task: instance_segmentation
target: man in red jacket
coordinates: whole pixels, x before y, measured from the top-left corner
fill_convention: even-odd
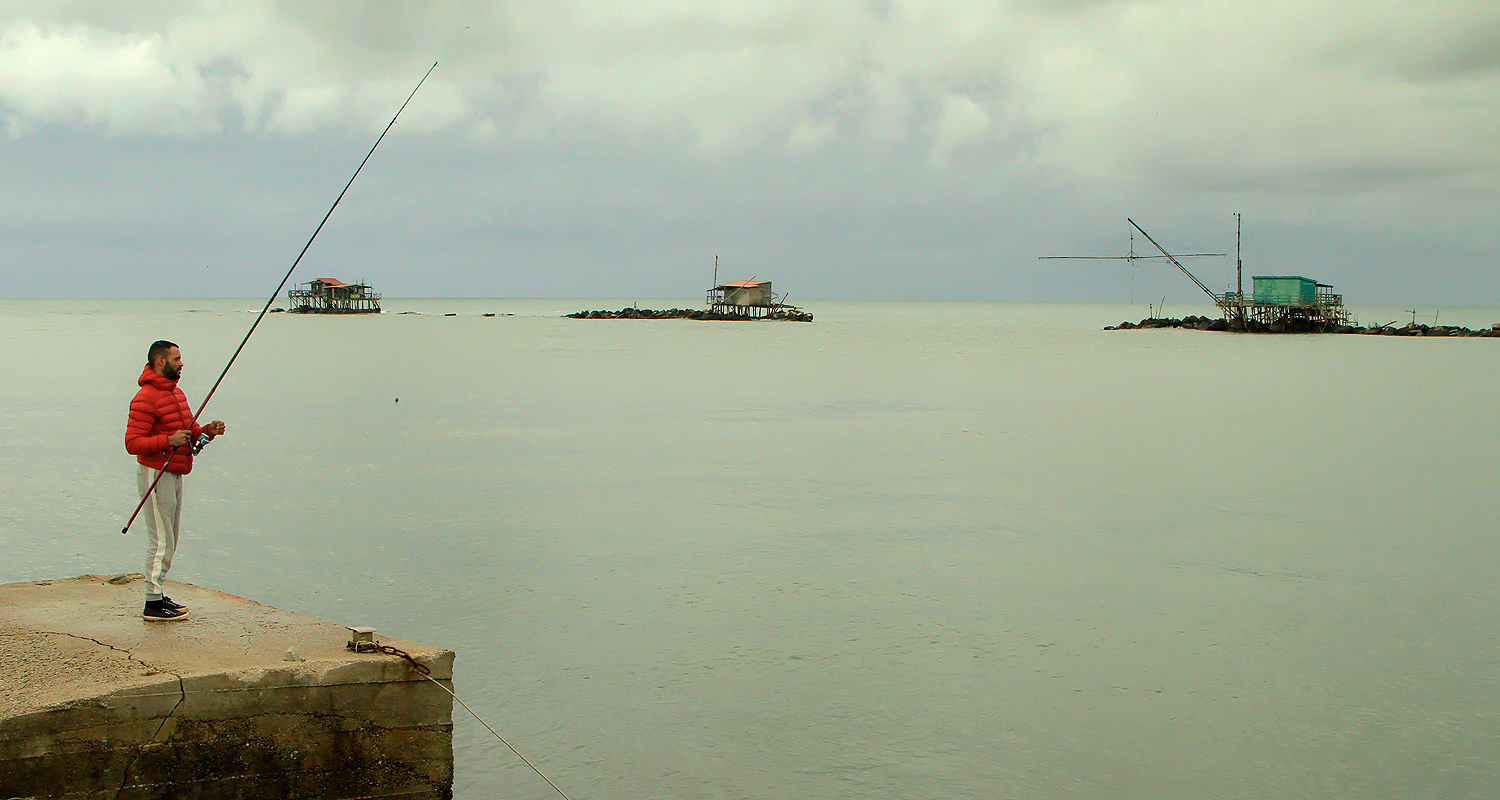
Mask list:
[[[182,493],[182,478],[192,470],[192,446],[197,437],[206,433],[210,439],[225,433],[225,422],[215,420],[204,427],[197,424],[183,392],[177,385],[184,364],[179,347],[169,341],[157,341],[151,345],[146,366],[138,381],[140,388],[131,402],[124,446],[138,460],[137,481],[139,490],[144,497],[155,480],[157,485],[145,502],[148,542],[145,576],[146,603],[142,616],[145,620],[166,621],[186,619],[188,609],[164,596],[163,583],[174,556],[178,538]],[[165,470],[158,482],[156,474]]]

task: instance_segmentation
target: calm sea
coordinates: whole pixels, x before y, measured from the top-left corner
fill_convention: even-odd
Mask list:
[[[171,577],[315,616],[455,650],[457,693],[573,798],[868,800],[872,798],[1479,798],[1500,796],[1500,651],[1496,471],[1500,442],[1500,340],[1248,335],[1099,329],[1147,315],[1144,306],[806,302],[813,324],[561,319],[569,311],[623,308],[630,300],[387,300],[387,314],[365,317],[266,316],[204,415],[228,421],[229,435],[205,450],[188,482],[184,540]],[[139,571],[143,535],[118,535],[133,505],[134,465],[121,446],[126,409],[149,342],[166,337],[184,346],[184,390],[196,407],[261,308],[258,300],[0,300],[8,361],[0,433],[7,468],[0,581]],[[556,794],[460,709],[455,709],[456,797],[543,800]],[[1441,309],[1441,322],[1478,327],[1500,321],[1500,309]],[[1364,322],[1405,321],[1408,311],[1355,308]],[[693,300],[640,300],[643,309],[695,305]]]

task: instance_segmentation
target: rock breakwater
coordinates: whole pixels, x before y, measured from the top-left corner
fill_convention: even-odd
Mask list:
[[[568,318],[581,319],[683,319],[706,320],[743,321],[769,320],[811,322],[814,315],[799,310],[785,309],[771,311],[763,316],[753,317],[699,309],[684,309],[678,308],[663,310],[627,308],[617,311],[582,311],[564,315]]]
[[[1114,326],[1106,326],[1103,330],[1129,330],[1171,328],[1181,328],[1210,331],[1232,331],[1254,333],[1328,333],[1399,336],[1432,336],[1500,338],[1500,322],[1486,329],[1472,329],[1461,326],[1446,326],[1411,323],[1403,326],[1388,324],[1372,326],[1344,325],[1317,322],[1310,320],[1293,320],[1268,324],[1249,320],[1241,329],[1232,325],[1225,318],[1210,318],[1191,315],[1183,318],[1147,318],[1135,324],[1127,321]]]

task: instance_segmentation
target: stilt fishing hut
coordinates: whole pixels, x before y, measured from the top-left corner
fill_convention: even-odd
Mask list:
[[[722,283],[718,282],[718,256],[714,258],[713,288],[709,290],[706,298],[708,318],[727,319],[759,319],[812,321],[812,315],[797,307],[785,303],[785,295],[779,296],[775,294],[770,281],[745,280]]]
[[[1302,276],[1252,276],[1252,293],[1247,303],[1242,291],[1225,292],[1219,303],[1227,318],[1249,320],[1276,327],[1315,327],[1352,324],[1352,317],[1343,304],[1341,295],[1333,293],[1333,287]]]
[[[1325,331],[1355,324],[1354,318],[1343,305],[1342,296],[1332,292],[1332,286],[1301,276],[1252,276],[1253,285],[1251,298],[1247,301],[1243,292],[1242,267],[1238,252],[1239,218],[1237,213],[1236,289],[1217,295],[1194,276],[1132,220],[1126,220],[1140,232],[1171,262],[1209,296],[1221,311],[1231,330],[1268,330],[1272,332]]]
[[[749,319],[772,318],[800,319],[803,315],[812,318],[800,309],[782,302],[785,298],[774,294],[770,281],[745,280],[719,284],[709,291],[706,300],[710,312]]]
[[[371,291],[369,286],[361,283],[346,284],[334,278],[319,278],[287,291],[292,313],[379,313],[381,295]]]
[[[754,317],[762,316],[774,306],[775,298],[770,281],[743,280],[718,285],[710,291],[706,299],[711,311]]]

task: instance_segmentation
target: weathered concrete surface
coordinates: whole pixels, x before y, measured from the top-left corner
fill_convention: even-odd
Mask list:
[[[240,597],[169,581],[168,594],[191,609],[189,620],[152,623],[139,618],[143,600],[139,575],[109,578],[87,575],[71,580],[0,585],[0,798],[132,799],[153,798],[450,798],[452,779],[452,697],[398,656],[347,651],[349,632],[343,625],[275,609]],[[409,653],[451,689],[453,652],[379,636],[379,642]],[[286,660],[289,649],[303,661]]]

